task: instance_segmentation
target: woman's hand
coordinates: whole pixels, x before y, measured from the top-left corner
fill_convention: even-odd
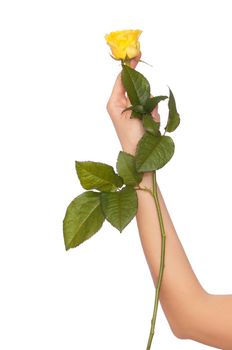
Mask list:
[[[124,151],[133,155],[135,155],[136,147],[138,142],[143,135],[144,131],[143,125],[141,120],[137,118],[130,118],[131,114],[131,111],[121,112],[126,108],[131,105],[131,104],[127,96],[121,80],[121,72],[116,79],[111,95],[107,104],[107,110],[110,116],[113,123],[120,142],[123,150]],[[137,65],[141,56],[141,54],[132,60],[131,61],[130,66],[134,69]],[[156,121],[160,121],[160,117],[158,113],[158,105],[152,112],[153,117]]]

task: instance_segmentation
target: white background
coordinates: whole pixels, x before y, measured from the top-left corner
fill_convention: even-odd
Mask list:
[[[232,174],[231,165],[231,119],[231,89],[232,73],[231,34],[232,30],[230,1],[170,1],[82,1],[60,0],[20,1],[2,0],[0,4],[0,137],[1,165],[0,199],[1,203],[0,262],[1,276],[0,323],[0,348],[6,350],[44,350],[145,349],[150,326],[154,297],[154,288],[140,243],[135,219],[121,234],[108,223],[91,239],[75,249],[66,252],[63,243],[62,223],[66,208],[70,201],[83,191],[75,172],[74,160],[91,160],[105,162],[115,166],[117,155],[121,148],[105,106],[120,65],[111,59],[103,36],[113,30],[138,28],[142,30],[141,45],[144,60],[152,64],[154,68],[141,64],[137,67],[150,81],[153,94],[168,93],[167,84],[173,89],[181,119],[181,125],[172,135],[176,145],[174,157],[157,175],[160,187],[176,229],[194,270],[205,289],[210,293],[227,294],[232,292],[231,221]],[[170,329],[160,307],[153,349],[207,349],[204,345],[175,338]],[[166,117],[164,103],[160,111],[163,124]]]

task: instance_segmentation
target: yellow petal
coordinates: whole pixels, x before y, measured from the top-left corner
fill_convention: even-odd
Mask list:
[[[118,59],[125,59],[127,55],[128,58],[132,58],[138,55],[140,51],[140,44],[138,40],[139,37],[142,32],[143,31],[136,29],[138,30],[127,30],[115,31],[105,35],[105,39],[108,45],[110,46],[113,56]]]
[[[139,54],[139,50],[135,47],[134,46],[131,46],[127,47],[126,53],[128,57],[129,59],[130,57],[130,59],[135,57]]]

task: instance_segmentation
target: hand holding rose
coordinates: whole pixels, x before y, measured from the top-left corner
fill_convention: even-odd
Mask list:
[[[137,118],[131,118],[131,111],[122,112],[131,104],[126,94],[126,92],[121,79],[121,72],[117,77],[110,97],[107,104],[107,110],[110,116],[114,126],[123,150],[124,151],[133,155],[135,154],[136,148],[138,142],[144,134],[144,128],[141,120]],[[130,60],[130,67],[135,68],[140,60],[141,54],[140,52],[139,55],[134,58]],[[152,112],[152,115],[155,121],[160,121],[160,116],[158,112],[158,104]]]

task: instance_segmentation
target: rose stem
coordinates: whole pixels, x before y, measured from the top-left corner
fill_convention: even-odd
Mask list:
[[[166,236],[164,228],[163,220],[159,202],[157,190],[156,173],[156,171],[154,171],[153,180],[152,192],[147,189],[143,189],[145,190],[149,192],[150,192],[154,199],[157,211],[160,228],[161,234],[161,250],[160,267],[159,271],[157,287],[156,289],[154,307],[149,337],[146,350],[150,350],[154,334],[155,329],[155,325],[157,316],[158,306],[160,291],[162,280],[164,269],[165,263],[164,265],[165,259],[165,248]]]

